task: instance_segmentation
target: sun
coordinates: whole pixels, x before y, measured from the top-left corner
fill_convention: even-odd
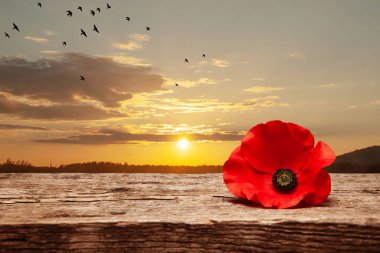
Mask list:
[[[189,141],[185,138],[180,139],[177,143],[177,146],[181,149],[187,149],[189,145]]]

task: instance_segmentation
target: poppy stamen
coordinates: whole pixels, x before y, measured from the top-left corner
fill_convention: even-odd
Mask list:
[[[282,192],[289,192],[293,190],[296,187],[297,183],[297,179],[296,175],[292,170],[284,168],[279,168],[273,175],[272,179],[272,183],[276,189]]]

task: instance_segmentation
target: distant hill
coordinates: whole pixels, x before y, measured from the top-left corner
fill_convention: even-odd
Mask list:
[[[380,173],[380,146],[374,146],[366,148],[357,150],[338,156],[335,161],[332,165],[326,168],[328,172],[345,173]]]

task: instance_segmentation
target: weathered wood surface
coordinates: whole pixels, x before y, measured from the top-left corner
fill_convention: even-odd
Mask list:
[[[267,209],[237,200],[225,188],[221,174],[185,175],[163,174],[0,174],[0,252],[65,252],[188,252],[253,252],[269,251],[276,252],[380,252],[380,174],[332,174],[332,192],[327,202],[317,207],[285,210]]]

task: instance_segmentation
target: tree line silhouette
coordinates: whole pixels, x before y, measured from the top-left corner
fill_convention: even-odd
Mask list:
[[[4,163],[0,164],[0,173],[166,173],[187,174],[222,173],[222,165],[206,165],[194,166],[172,165],[136,165],[125,163],[101,162],[95,162],[75,163],[57,166],[33,166],[30,162],[23,160],[14,161],[8,158]]]

